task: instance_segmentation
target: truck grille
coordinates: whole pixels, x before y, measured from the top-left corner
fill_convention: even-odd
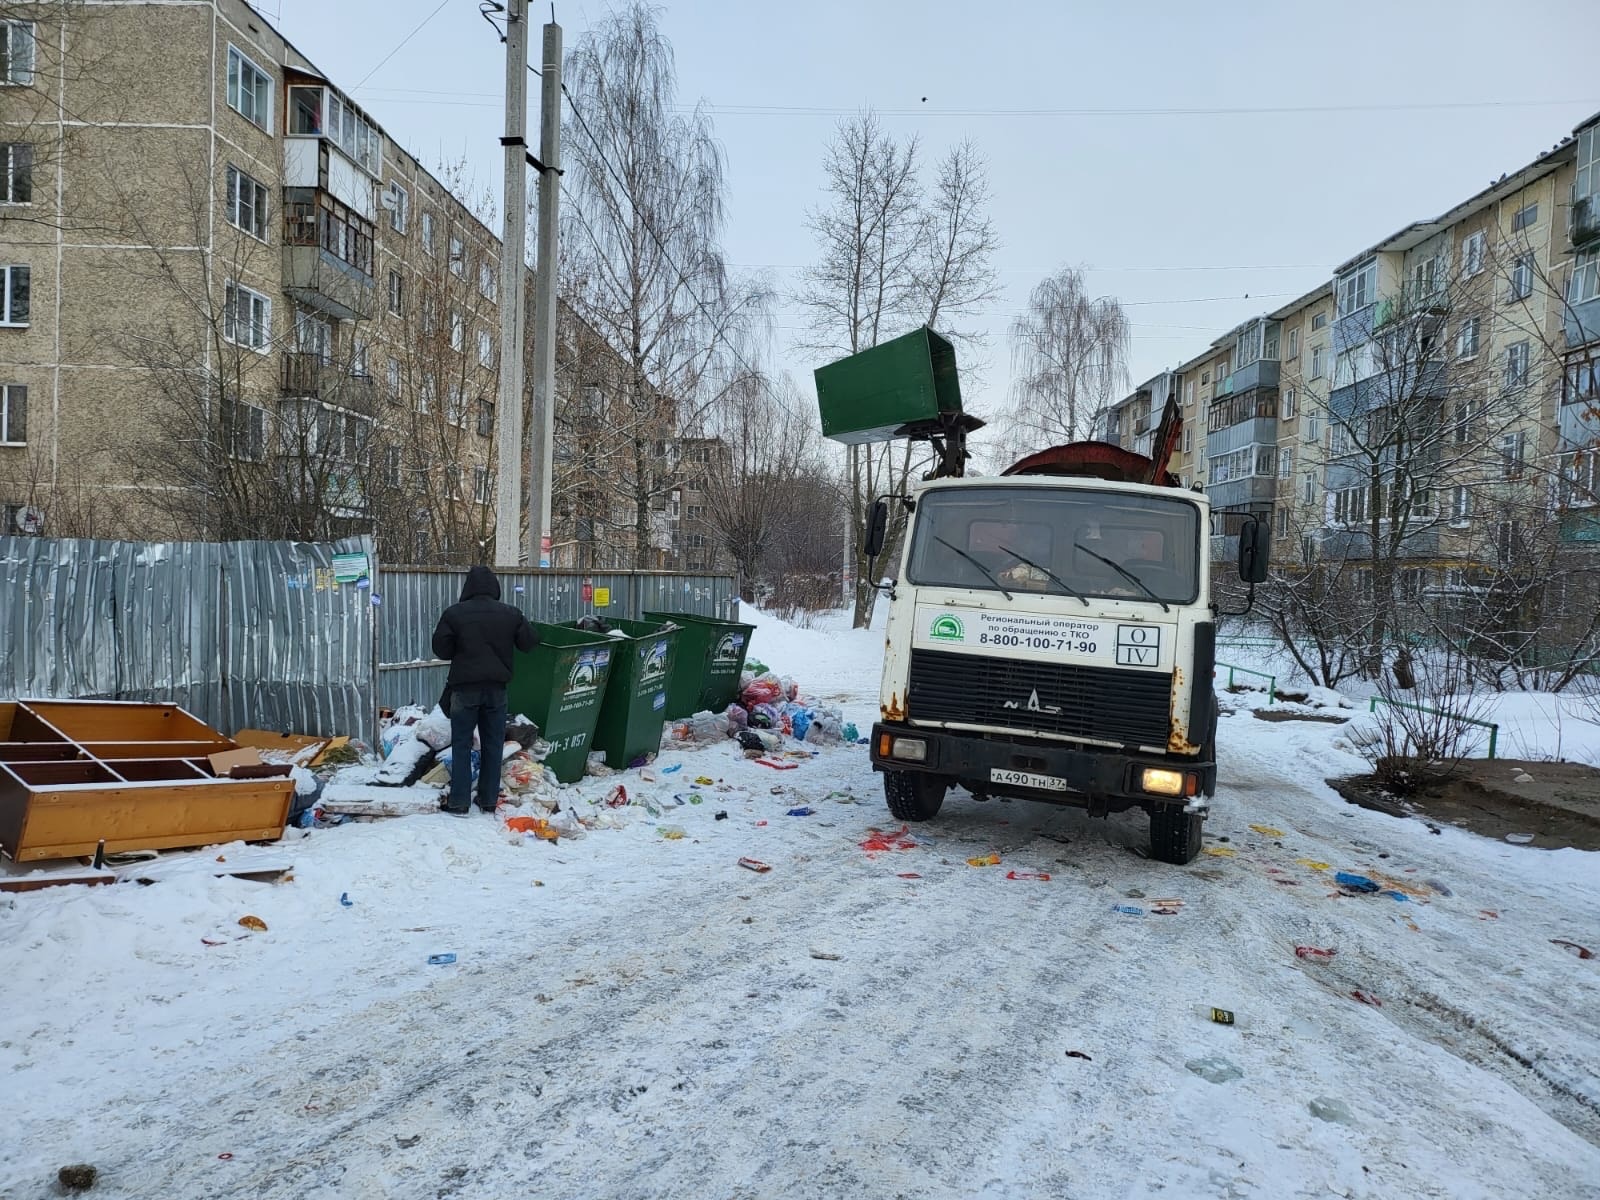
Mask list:
[[[1091,739],[1125,745],[1165,746],[1168,742],[1171,678],[1169,674],[1006,659],[913,649],[907,699],[909,719],[1006,727],[1065,737]],[[1036,694],[1038,707],[1030,707]]]

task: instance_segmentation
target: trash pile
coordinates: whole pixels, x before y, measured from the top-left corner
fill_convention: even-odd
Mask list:
[[[755,759],[783,752],[790,740],[816,749],[859,740],[856,726],[844,722],[841,710],[805,696],[794,678],[777,676],[762,663],[751,661],[741,676],[739,697],[722,712],[702,711],[668,725],[664,744],[680,747],[713,743],[729,737],[736,739],[748,757]]]

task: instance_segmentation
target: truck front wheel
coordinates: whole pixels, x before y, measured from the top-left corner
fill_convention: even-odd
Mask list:
[[[1182,806],[1170,805],[1153,808],[1150,814],[1150,837],[1152,857],[1158,861],[1179,865],[1186,865],[1193,861],[1200,852],[1204,819],[1201,815],[1187,812]]]
[[[885,795],[889,810],[896,819],[909,822],[918,822],[931,819],[939,813],[947,791],[947,782],[938,776],[916,772],[885,770],[883,774]]]

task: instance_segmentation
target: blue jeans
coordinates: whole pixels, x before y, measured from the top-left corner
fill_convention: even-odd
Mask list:
[[[507,719],[507,702],[505,688],[494,685],[455,686],[451,691],[449,714],[452,730],[452,750],[450,807],[459,812],[468,811],[473,798],[471,754],[474,730],[481,746],[476,803],[485,811],[493,813],[499,796],[502,767],[502,757]]]

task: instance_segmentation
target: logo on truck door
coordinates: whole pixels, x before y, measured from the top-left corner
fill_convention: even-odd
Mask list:
[[[935,619],[930,628],[929,637],[935,640],[960,642],[965,640],[964,626],[961,620],[953,615],[945,613]]]

